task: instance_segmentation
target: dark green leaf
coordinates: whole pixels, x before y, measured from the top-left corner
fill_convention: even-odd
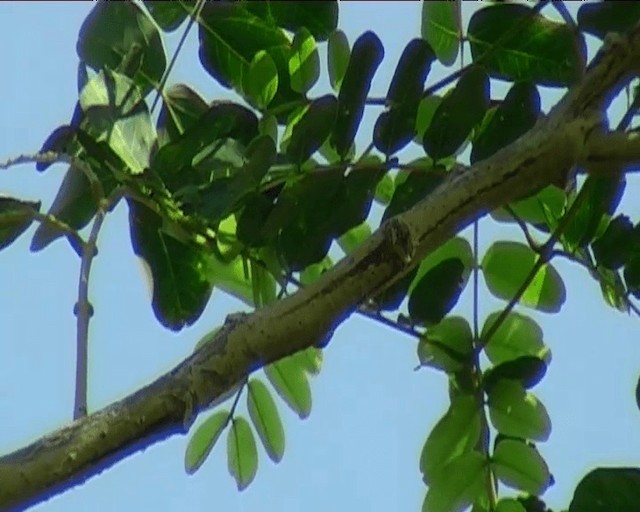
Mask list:
[[[463,454],[471,452],[478,442],[481,429],[481,422],[480,409],[474,397],[462,395],[454,400],[445,414],[438,422],[429,435],[422,450],[420,460],[420,468],[423,474],[424,481],[428,484],[441,473],[449,462]]]
[[[481,122],[489,103],[489,80],[483,68],[474,66],[464,73],[454,89],[445,97],[437,108],[423,138],[423,145],[427,154],[435,160],[454,154],[468,137],[474,127]]]
[[[440,369],[448,373],[454,373],[462,369],[468,361],[473,348],[472,344],[473,336],[468,322],[463,317],[447,317],[440,323],[428,329],[427,333],[422,337],[418,345],[418,357],[422,365],[426,365]]]
[[[161,146],[178,138],[195,124],[208,108],[207,104],[204,99],[188,86],[184,84],[177,84],[170,87],[163,95],[163,105],[160,111],[157,124],[158,130],[158,137]]]
[[[474,140],[470,160],[472,164],[490,156],[498,150],[514,141],[528,130],[535,124],[540,112],[540,99],[536,86],[530,82],[517,82],[511,87],[504,100],[500,103],[488,124]]]
[[[554,22],[533,11],[531,7],[525,5],[501,3],[501,4],[483,8],[474,13],[469,23],[467,34],[470,44],[473,61],[482,64],[492,77],[515,81],[526,80],[541,85],[561,87],[569,86],[577,82],[583,74],[586,57],[586,48],[583,36],[565,23]]]
[[[518,358],[504,362],[487,370],[483,376],[483,385],[485,389],[489,389],[502,379],[518,380],[526,389],[533,387],[545,376],[547,366],[544,360],[534,356],[523,356]]]
[[[401,149],[412,140],[415,134],[416,117],[423,90],[424,84],[432,62],[435,57],[432,50],[424,40],[414,39],[405,47],[395,71],[386,97],[389,108],[379,116],[374,128],[373,139],[374,146],[379,150],[387,155],[393,154]]]
[[[156,1],[144,0],[144,4],[153,18],[161,29],[167,32],[171,32],[179,27],[193,9],[196,4],[195,2],[169,1]]]
[[[166,59],[161,37],[154,23],[134,2],[101,2],[96,5],[84,22],[80,30],[77,48],[79,58],[96,71],[109,70],[116,71],[131,78],[142,91],[144,95],[159,84],[166,66]]]
[[[274,61],[270,54],[264,50],[260,50],[254,56],[249,65],[247,72],[243,75],[242,82],[242,91],[247,98],[260,109],[266,109],[277,93],[279,81],[278,70]]]
[[[375,33],[368,31],[357,39],[353,47],[343,82],[340,88],[338,113],[336,123],[331,140],[332,145],[341,157],[345,157],[353,142],[363,114],[365,101],[370,88],[372,78],[383,58],[384,50],[382,43]]]
[[[278,394],[293,411],[302,419],[306,418],[310,414],[312,402],[311,391],[304,365],[301,364],[300,360],[290,356],[269,365],[264,368],[265,374],[275,389]]]
[[[611,221],[603,235],[595,240],[592,245],[592,249],[595,257],[598,264],[615,271],[625,264],[640,247],[640,232],[634,228],[629,218],[623,215],[619,215]]]
[[[636,511],[640,502],[640,469],[635,467],[597,468],[586,475],[580,482],[576,488],[568,512],[629,512]]]
[[[303,27],[309,30],[315,39],[323,41],[336,29],[338,22],[338,2],[334,0],[320,0],[309,2],[288,2],[280,1],[258,2],[247,2],[247,9],[269,22],[295,33]]]
[[[501,482],[513,488],[535,495],[540,495],[547,489],[551,481],[551,476],[547,465],[537,450],[533,447],[520,440],[506,439],[498,443],[492,458],[492,466],[496,475]]]
[[[430,125],[437,109],[442,101],[441,96],[429,95],[421,100],[418,107],[416,121],[416,136],[413,141],[421,145],[426,131]]]
[[[350,49],[346,34],[340,30],[336,30],[329,35],[328,42],[328,50],[327,48],[329,78],[332,87],[335,91],[339,91],[349,63],[350,57]]]
[[[33,220],[33,212],[39,212],[41,204],[40,202],[26,201],[16,199],[4,196],[0,196],[0,250],[6,248],[22,234],[31,224]]]
[[[477,498],[483,494],[483,490],[486,485],[487,475],[487,465],[485,457],[477,452],[472,451],[464,453],[450,461],[437,475],[431,482],[422,508],[423,512],[461,512],[473,503]],[[450,477],[456,475],[455,479]]]
[[[234,478],[240,491],[246,488],[254,479],[257,471],[258,459],[257,449],[254,436],[248,421],[241,417],[233,419],[227,438],[227,445],[228,467],[229,472]]]
[[[612,178],[608,176],[598,176],[590,175],[582,185],[581,192],[584,196],[578,210],[564,232],[563,241],[570,249],[582,248],[589,244],[596,235],[604,217],[608,215],[613,215],[622,197],[626,184],[625,179]]]
[[[188,474],[192,474],[199,469],[208,456],[229,421],[229,411],[219,411],[209,416],[203,423],[202,421],[189,440],[185,453],[185,470]]]
[[[488,403],[491,422],[498,432],[504,435],[533,440],[544,441],[548,439],[551,429],[551,422],[545,407],[533,394],[526,392],[522,384],[514,380],[503,380],[497,382],[488,392]]]
[[[290,161],[299,165],[308,159],[313,153],[319,149],[332,132],[336,117],[338,105],[336,98],[332,95],[326,95],[312,101],[302,114],[297,123],[293,125],[287,148],[286,153]]]
[[[210,297],[213,288],[210,277],[210,267],[213,256],[205,248],[186,244],[174,238],[163,231],[163,221],[159,216],[141,204],[129,201],[129,219],[132,244],[135,254],[144,259],[150,269],[153,282],[153,293],[152,306],[157,319],[166,327],[176,331],[195,322],[203,311]]]
[[[527,512],[527,510],[517,499],[513,498],[501,498],[495,507],[495,512]]]
[[[285,437],[283,425],[276,405],[267,386],[257,379],[251,379],[248,384],[247,393],[247,404],[249,415],[267,453],[272,460],[277,463],[281,460],[284,453],[285,445]]]
[[[382,218],[381,223],[390,218],[403,212],[408,210],[433,191],[436,187],[442,183],[446,174],[441,168],[432,167],[428,172],[410,172],[406,178],[402,183],[396,185],[392,199],[385,211]]]
[[[461,31],[457,10],[459,8],[457,2],[445,1],[427,1],[422,3],[421,35],[429,44],[433,49],[439,61],[443,64],[449,66],[453,64],[457,57],[460,43]]]
[[[291,87],[294,91],[304,94],[316,83],[319,77],[320,69],[320,62],[315,40],[313,36],[307,29],[303,27],[295,35],[292,44],[292,52],[288,64],[291,83]]]
[[[500,298],[509,301],[514,298],[532,270],[538,257],[527,245],[514,242],[501,241],[493,244],[486,253],[482,262],[482,267],[487,285],[491,293]],[[519,300],[521,304],[547,312],[558,312],[566,299],[566,292],[562,279],[554,267],[549,264],[545,264],[539,270]]]
[[[640,257],[636,256],[625,265],[624,272],[624,277],[625,283],[628,289],[636,298],[640,298]]]
[[[610,2],[590,3],[582,4],[577,14],[578,28],[583,31],[591,34],[603,40],[608,32],[625,32],[634,27],[640,18],[640,4],[633,2],[624,4],[620,2]]]
[[[409,298],[408,309],[413,321],[433,325],[441,321],[457,302],[462,290],[463,278],[465,267],[462,261],[456,258],[450,258],[439,263],[432,268],[418,281]]]

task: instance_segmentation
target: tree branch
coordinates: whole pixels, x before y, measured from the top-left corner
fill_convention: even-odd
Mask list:
[[[552,111],[526,134],[507,147],[463,172],[454,170],[442,185],[412,209],[387,221],[366,242],[309,286],[269,306],[249,314],[231,315],[212,340],[160,378],[125,398],[40,439],[29,446],[0,458],[0,506],[3,510],[34,504],[83,481],[131,454],[176,433],[185,433],[199,411],[262,366],[305,348],[318,344],[353,312],[356,306],[404,276],[428,254],[460,230],[496,207],[535,192],[569,172],[574,165],[583,165],[597,154],[593,133],[600,129],[603,113],[611,100],[637,72],[640,61],[640,29],[638,25],[627,35],[608,39],[581,82],[571,89]]]

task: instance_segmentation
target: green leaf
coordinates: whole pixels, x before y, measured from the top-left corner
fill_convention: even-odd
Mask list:
[[[632,3],[625,4],[613,2],[602,2],[604,3],[582,4],[577,13],[578,28],[603,40],[608,33],[613,32],[626,32],[635,26],[640,18],[640,4]]]
[[[185,453],[185,470],[188,474],[192,474],[196,472],[204,462],[215,445],[221,434],[226,427],[230,417],[230,413],[225,410],[214,413],[198,426],[189,440]]]
[[[115,153],[127,166],[132,174],[141,174],[149,165],[149,155],[156,138],[155,130],[147,107],[134,83],[124,76],[109,71],[105,71],[92,78],[80,94],[79,103],[86,117],[83,123],[88,133],[95,137],[97,141],[105,140]]]
[[[472,344],[473,336],[468,322],[462,317],[446,317],[442,322],[428,329],[427,333],[420,339],[417,350],[419,359],[421,364],[431,366],[449,373],[460,371],[468,360],[473,348]]]
[[[0,250],[6,248],[18,238],[21,234],[27,230],[33,221],[33,212],[40,212],[41,202],[25,201],[5,196],[0,196]]]
[[[461,512],[474,502],[483,493],[483,489],[486,483],[486,461],[483,455],[474,451],[462,454],[448,463],[431,483],[422,508],[423,512]],[[457,475],[453,479],[451,475]]]
[[[295,91],[304,94],[309,91],[318,80],[320,71],[320,61],[315,39],[311,33],[307,29],[303,27],[295,34],[292,44],[292,49],[291,56],[288,63],[291,80],[291,88]]]
[[[288,144],[286,148],[286,153],[289,160],[298,165],[309,159],[322,145],[326,141],[333,129],[336,118],[338,107],[337,99],[332,95],[325,95],[311,102],[292,125]]]
[[[323,0],[310,2],[280,2],[276,1],[264,2],[247,2],[246,8],[260,17],[279,27],[286,29],[292,32],[296,32],[302,28],[307,28],[316,40],[323,41],[336,29],[338,22],[338,2],[334,0]]]
[[[311,284],[317,280],[326,270],[330,269],[334,265],[330,257],[326,256],[322,261],[310,265],[305,268],[300,274],[300,280],[303,285],[307,286]]]
[[[433,49],[439,61],[446,66],[452,65],[456,60],[460,43],[461,29],[457,12],[458,7],[457,2],[445,1],[430,1],[422,3],[421,35],[429,44]]]
[[[348,231],[337,240],[339,246],[345,254],[350,254],[370,237],[372,233],[371,229],[368,223],[364,222]]]
[[[210,252],[201,247],[184,243],[169,235],[164,231],[162,218],[146,207],[134,201],[129,201],[129,219],[131,239],[134,253],[145,261],[149,267],[153,281],[153,291],[152,306],[156,317],[163,326],[176,331],[195,322],[203,311],[210,297],[213,287],[210,278],[211,267],[214,259]]]
[[[527,510],[517,499],[511,498],[503,498],[496,504],[495,512],[527,512]]]
[[[500,298],[509,301],[514,298],[533,268],[538,256],[527,245],[508,241],[500,241],[493,244],[486,253],[482,262],[482,267],[487,285],[491,293]],[[547,312],[558,312],[566,298],[566,291],[561,277],[552,265],[546,263],[539,270],[519,300],[521,304]]]
[[[257,471],[258,461],[257,449],[254,436],[250,426],[246,419],[240,417],[232,419],[231,427],[228,434],[227,441],[228,471],[235,478],[239,492],[244,489],[253,481]]]
[[[521,383],[524,388],[528,389],[534,386],[544,377],[547,367],[546,363],[540,358],[533,356],[523,356],[512,360],[504,362],[489,369],[483,374],[483,385],[485,389],[489,389],[498,382],[503,379],[508,379],[515,380]]]
[[[576,487],[568,512],[592,512],[635,511],[640,501],[640,469],[633,467],[620,467],[616,468],[597,468],[586,475]]]
[[[480,409],[475,398],[468,395],[463,395],[454,399],[446,413],[438,422],[429,435],[423,447],[420,459],[420,468],[423,474],[423,479],[428,485],[442,473],[448,463],[460,456],[473,450],[479,439],[481,428],[481,422]]]
[[[423,138],[423,146],[425,151],[432,159],[437,160],[452,155],[460,148],[475,126],[481,122],[489,104],[489,80],[483,68],[475,65],[464,73],[453,90],[444,98],[437,108]]]
[[[540,113],[540,98],[536,86],[530,82],[517,82],[511,88],[504,99],[499,105],[487,125],[473,142],[470,160],[472,164],[490,156],[500,149],[508,145],[534,126]]]
[[[248,67],[247,73],[243,75],[242,89],[245,95],[260,109],[265,109],[274,97],[278,89],[278,71],[275,63],[272,57],[264,49],[256,53]]]
[[[549,224],[549,216],[556,222],[562,215],[566,201],[566,195],[563,190],[554,185],[549,185],[533,195],[509,204],[514,213],[523,221],[538,226],[546,226],[548,230],[554,227]],[[499,208],[491,212],[491,216],[496,220],[504,222],[516,222],[513,216],[503,208]]]
[[[284,453],[285,443],[284,428],[276,405],[267,386],[257,379],[251,379],[248,384],[247,400],[247,404],[249,415],[270,459],[277,463],[281,460]]]
[[[551,482],[551,476],[547,464],[536,449],[532,446],[520,440],[506,439],[499,442],[492,457],[492,467],[496,475],[501,482],[513,488],[535,495],[540,495],[547,489]]]
[[[379,116],[374,127],[373,138],[374,145],[378,150],[387,155],[395,153],[408,144],[415,135],[416,117],[426,78],[435,57],[432,50],[424,40],[414,38],[405,48],[394,73],[386,98],[389,108]]]
[[[327,52],[329,77],[331,86],[335,91],[339,91],[343,80],[346,73],[350,58],[350,50],[347,37],[344,32],[340,30],[336,30],[329,35]]]
[[[357,39],[353,47],[343,82],[341,86],[338,99],[339,103],[337,119],[331,139],[331,143],[339,155],[344,158],[348,152],[353,142],[362,117],[366,98],[370,88],[373,76],[384,56],[384,49],[382,43],[375,33],[368,31]]]
[[[166,1],[156,1],[144,0],[144,4],[152,17],[161,29],[167,32],[171,32],[178,28],[187,17],[193,10],[195,6],[195,2],[187,3],[189,2],[175,1],[168,2]]]
[[[514,81],[532,81],[537,84],[553,87],[567,87],[579,81],[584,71],[586,56],[586,47],[583,36],[568,24],[552,21],[533,11],[531,7],[518,4],[500,4],[480,9],[474,13],[468,25],[467,37],[469,41],[473,61],[483,65],[491,77]]]
[[[464,264],[460,259],[450,258],[438,263],[421,277],[410,294],[408,306],[409,313],[413,321],[431,325],[439,323],[455,305],[463,289],[465,268]]]
[[[80,29],[77,50],[80,59],[97,72],[108,70],[115,71],[132,79],[145,95],[159,84],[166,67],[166,59],[161,36],[152,20],[134,3],[106,2],[96,4]]]
[[[322,367],[323,355],[322,350],[315,347],[309,347],[290,356],[294,358],[299,365],[303,367],[306,373],[313,376],[318,375]]]
[[[403,212],[408,210],[436,189],[444,180],[446,173],[440,168],[432,166],[424,171],[409,172],[405,180],[398,184],[397,179],[393,196],[381,219],[381,224],[388,219]]]
[[[255,306],[252,284],[250,278],[246,275],[245,266],[241,257],[234,258],[231,262],[225,263],[214,257],[211,257],[208,263],[208,275],[211,285],[235,297],[251,307]]]
[[[391,175],[387,173],[383,176],[381,180],[378,184],[376,188],[375,195],[375,201],[384,206],[389,204],[394,193],[395,189],[394,181]]]
[[[593,242],[592,247],[594,256],[598,264],[606,268],[613,270],[617,270],[631,259],[640,247],[640,230],[634,228],[632,223],[628,217],[623,215],[619,215],[610,222],[604,234]]]
[[[421,99],[418,107],[416,119],[416,136],[413,141],[421,145],[426,131],[431,124],[436,111],[442,101],[441,97],[435,95],[431,95]]]
[[[541,441],[547,440],[551,430],[551,422],[546,410],[542,403],[532,393],[527,393],[521,383],[516,381],[503,379],[496,383],[488,392],[488,404],[491,421],[494,427],[502,434],[510,436]]]
[[[311,401],[311,391],[305,369],[298,359],[289,356],[265,367],[264,372],[278,394],[293,411],[302,419],[306,418],[310,414],[312,402]]]
[[[600,226],[607,215],[613,215],[623,195],[626,185],[624,178],[619,179],[608,176],[598,176],[592,175],[586,179],[580,191],[583,198],[573,219],[568,225],[561,240],[572,250],[584,247],[590,243],[598,233]]]
[[[201,96],[188,86],[184,84],[175,84],[163,93],[163,104],[158,119],[158,139],[161,145],[177,139],[186,131],[194,126],[208,108],[207,104]]]
[[[635,297],[640,299],[640,257],[636,256],[629,261],[626,265],[624,269],[624,277],[625,283],[630,293]]]
[[[450,239],[428,255],[420,264],[416,277],[409,289],[411,293],[420,281],[432,268],[446,260],[452,259],[456,259],[463,263],[464,271],[461,276],[461,286],[465,287],[473,265],[473,252],[471,246],[467,240],[458,236]]]

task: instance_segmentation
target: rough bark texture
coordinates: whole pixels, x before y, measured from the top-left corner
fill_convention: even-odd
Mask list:
[[[321,343],[352,313],[358,304],[403,276],[431,251],[476,219],[500,205],[536,191],[566,175],[575,165],[605,173],[604,162],[636,163],[640,154],[638,138],[628,134],[608,133],[603,114],[612,99],[640,69],[640,26],[623,37],[609,38],[580,83],[570,90],[549,114],[525,135],[490,158],[466,169],[453,172],[441,186],[411,210],[388,221],[352,255],[348,256],[315,283],[291,296],[255,313],[230,316],[212,341],[152,383],[120,401],[44,437],[24,448],[0,458],[0,510],[20,509],[43,500],[85,480],[134,452],[176,433],[185,433],[199,411],[256,369],[304,348]]]

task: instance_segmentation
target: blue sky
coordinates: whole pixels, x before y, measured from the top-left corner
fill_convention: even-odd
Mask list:
[[[37,511],[192,510],[258,511],[263,510],[419,510],[425,493],[418,467],[419,452],[426,436],[447,405],[445,377],[431,370],[413,371],[417,363],[415,341],[355,315],[340,328],[326,351],[324,371],[313,382],[313,411],[305,422],[279,404],[285,421],[286,449],[283,461],[275,467],[260,448],[260,467],[255,482],[240,494],[227,471],[224,438],[195,476],[184,474],[183,460],[187,437],[176,437],[129,458],[77,488],[32,509]],[[606,308],[597,285],[584,271],[563,261],[556,263],[567,284],[568,299],[560,315],[530,314],[539,320],[554,357],[546,377],[534,391],[547,407],[553,422],[551,439],[538,445],[557,481],[544,496],[552,507],[567,506],[573,489],[583,474],[597,465],[640,465],[640,414],[632,396],[640,368],[640,320]],[[72,312],[76,297],[79,261],[66,242],[59,240],[39,254],[29,253],[30,232],[0,254],[0,453],[7,453],[70,421],[73,402],[75,319]],[[91,277],[91,296],[96,313],[91,322],[89,408],[94,411],[144,385],[188,355],[198,339],[243,305],[217,291],[198,324],[176,335],[162,328],[152,314],[148,286],[130,246],[125,205],[120,205],[109,217],[99,239],[100,252]],[[0,160],[36,151],[54,128],[69,121],[76,100],[77,32],[92,3],[1,2],[0,29],[4,47],[0,55]],[[420,5],[414,2],[372,3],[342,3],[340,25],[352,43],[364,30],[376,30],[385,45],[385,58],[374,80],[372,95],[383,96],[404,44],[419,35]],[[39,175],[31,164],[0,173],[0,193],[28,199],[41,199],[48,209],[66,169],[58,165]],[[221,96],[221,88],[199,67],[194,31],[169,81],[191,83],[207,100]],[[513,227],[481,222],[481,251],[498,237],[522,239]],[[632,178],[622,208],[636,223],[640,218],[640,204],[630,199],[640,183]],[[503,305],[485,292],[480,296],[482,317]],[[543,90],[543,104],[547,107],[557,99],[558,91]],[[467,293],[455,311],[468,316],[471,302]],[[365,141],[377,112],[365,119],[360,140]],[[493,94],[504,94],[505,84],[494,84]],[[325,80],[312,91],[318,94],[327,87]],[[466,18],[474,3],[465,3]],[[174,36],[167,51],[176,46]],[[573,13],[578,3],[569,3]]]

